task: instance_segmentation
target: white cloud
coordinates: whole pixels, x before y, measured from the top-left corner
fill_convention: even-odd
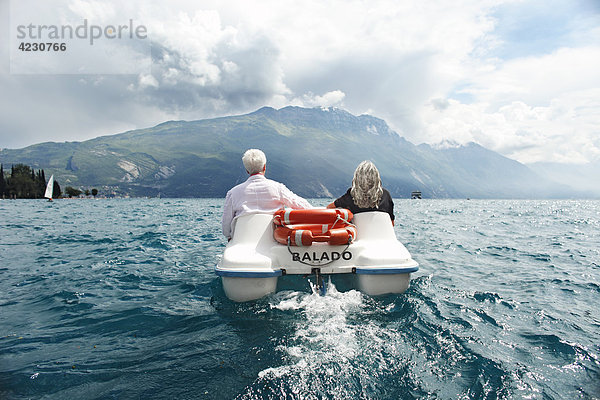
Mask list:
[[[143,88],[147,87],[151,87],[158,88],[159,84],[157,80],[151,75],[145,74],[141,74],[139,77],[139,86]]]
[[[220,12],[213,10],[196,10],[183,11],[179,9],[169,10],[157,9],[145,17],[153,44],[153,64],[152,73],[160,90],[151,93],[144,90],[146,86],[138,85],[143,95],[152,97],[164,110],[189,118],[197,118],[251,111],[263,105],[288,96],[290,91],[284,82],[284,75],[281,65],[281,53],[277,45],[261,31],[250,29],[242,22],[234,26],[222,22]]]
[[[423,129],[421,133],[424,141],[433,142],[449,138],[462,142],[475,141],[491,149],[523,162],[550,161],[570,163],[581,163],[597,159],[600,155],[600,76],[597,72],[600,68],[600,48],[585,47],[577,49],[561,49],[548,55],[518,59],[498,65],[495,69],[483,72],[473,77],[469,88],[464,91],[475,99],[472,103],[464,104],[456,100],[440,98],[432,99],[424,109],[422,115]]]
[[[67,7],[74,13],[84,18],[90,19],[97,23],[107,21],[117,15],[116,4],[104,1],[90,0],[71,0]],[[55,2],[54,6],[56,6]]]
[[[335,90],[326,93],[321,96],[310,93],[305,94],[302,98],[292,102],[305,107],[324,107],[341,106],[343,100],[345,96],[345,93],[339,90]]]
[[[592,89],[584,93],[578,92],[552,101],[550,105],[533,107],[518,100],[489,112],[487,103],[463,104],[455,100],[449,100],[446,108],[440,109],[430,105],[423,113],[429,142],[433,143],[451,138],[462,143],[473,141],[480,143],[486,147],[523,162],[550,161],[572,163],[581,163],[596,159],[600,156],[600,100],[600,89]]]
[[[264,105],[340,106],[356,114],[368,112],[386,120],[394,129],[415,143],[452,139],[458,142],[474,141],[521,161],[551,160],[580,162],[598,157],[600,66],[600,30],[595,23],[599,14],[564,0],[553,2],[552,23],[534,40],[525,35],[536,33],[533,26],[518,27],[519,23],[544,20],[540,1],[476,0],[401,2],[394,0],[376,0],[367,3],[357,0],[310,0],[300,3],[289,0],[267,0],[259,2],[206,0],[202,2],[184,0],[119,3],[115,1],[72,0],[70,12],[111,23],[111,18],[135,18],[147,26],[153,53],[152,71],[138,76],[115,75],[93,80],[85,77],[86,85],[78,84],[79,76],[55,78],[0,75],[2,116],[0,131],[9,129],[24,133],[9,140],[1,137],[0,148],[11,142],[20,146],[46,140],[87,139],[90,135],[116,133],[122,128],[144,127],[169,119],[196,119],[252,111]],[[13,111],[15,102],[25,104],[38,116],[33,120]],[[69,109],[76,115],[68,124],[54,117],[60,109]],[[7,41],[0,43],[0,54],[6,54]],[[521,19],[523,12],[541,14]],[[518,53],[510,51],[519,42]]]
[[[478,100],[496,104],[519,100],[533,105],[548,104],[554,97],[570,92],[574,92],[592,87],[600,87],[600,46],[590,47],[577,48],[561,48],[550,54],[534,57],[525,57],[500,63],[494,66],[492,70],[478,72],[471,79],[471,85],[465,92],[476,96]]]

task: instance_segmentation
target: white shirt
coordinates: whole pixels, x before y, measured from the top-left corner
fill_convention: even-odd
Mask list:
[[[313,207],[306,200],[290,191],[284,184],[266,178],[261,174],[256,174],[249,177],[245,182],[238,185],[229,190],[226,196],[222,219],[222,226],[223,234],[229,239],[232,235],[236,219],[243,215],[254,213],[273,213],[283,207],[288,207],[294,209],[304,209]]]

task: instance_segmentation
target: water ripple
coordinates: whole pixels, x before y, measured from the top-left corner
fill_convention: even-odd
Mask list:
[[[421,265],[405,295],[370,297],[353,290],[341,279],[330,285],[325,296],[315,294],[306,278],[282,280],[282,291],[255,302],[239,304],[228,301],[213,269],[226,243],[220,232],[221,199],[132,199],[128,200],[58,201],[51,205],[37,201],[0,201],[0,311],[0,398],[114,398],[305,399],[376,398],[475,399],[518,398],[549,399],[600,397],[600,315],[596,305],[600,287],[600,201],[412,201],[396,200],[397,217],[396,234]],[[312,203],[326,205],[324,199]]]

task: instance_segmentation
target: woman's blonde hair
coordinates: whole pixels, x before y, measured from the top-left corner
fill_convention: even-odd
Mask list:
[[[371,161],[362,161],[355,170],[352,183],[351,194],[353,200],[356,205],[361,208],[377,208],[382,198],[383,192],[379,171]]]

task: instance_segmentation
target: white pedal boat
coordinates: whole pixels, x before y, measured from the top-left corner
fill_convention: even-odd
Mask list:
[[[308,275],[353,274],[356,288],[369,295],[377,295],[393,293],[402,293],[409,287],[410,273],[418,271],[418,263],[414,261],[405,246],[397,240],[389,215],[383,212],[365,212],[354,215],[352,222],[357,228],[357,238],[350,245],[331,245],[324,243],[316,243],[306,247],[287,246],[279,243],[273,237],[273,214],[254,214],[243,216],[237,219],[233,237],[226,247],[222,257],[215,269],[217,275],[221,277],[226,296],[233,301],[240,302],[255,300],[276,291],[279,277],[285,275]]]

